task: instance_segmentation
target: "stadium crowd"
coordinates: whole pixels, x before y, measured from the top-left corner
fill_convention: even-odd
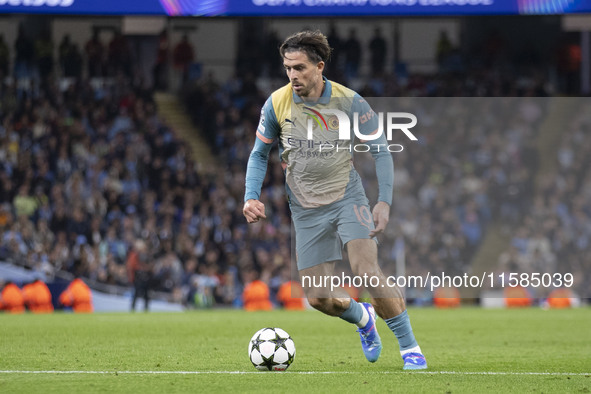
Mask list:
[[[405,244],[408,273],[425,275],[427,271],[457,273],[467,272],[473,256],[492,217],[499,215],[511,221],[530,201],[537,160],[536,150],[532,145],[543,110],[544,103],[514,99],[495,99],[471,101],[464,99],[414,98],[398,104],[412,108],[411,112],[424,114],[421,125],[416,132],[419,137],[419,143],[405,143],[404,152],[393,153],[395,166],[395,192],[390,229],[382,237],[379,250],[382,267],[388,274],[394,274],[394,262],[400,247]],[[195,121],[210,137],[210,141],[220,156],[226,158],[226,173],[232,174],[232,181],[242,184],[260,109],[267,95],[254,85],[247,86],[234,81],[219,87],[210,81],[195,87],[187,96],[188,109],[204,107],[203,112],[193,112]],[[283,192],[284,181],[277,151],[271,151],[268,173],[261,198],[266,206],[268,220],[247,228],[248,243],[266,256],[269,247],[287,251],[289,229],[288,210]],[[376,202],[378,188],[373,161],[368,153],[357,153],[354,164],[362,176],[369,200]],[[259,258],[255,252],[255,262],[265,277],[273,277],[272,266],[258,265]],[[491,105],[508,116],[502,121],[492,116]],[[233,189],[233,199],[241,198],[242,189]],[[270,235],[274,242],[260,242],[261,238],[268,240]],[[289,256],[281,252],[282,260]],[[203,116],[214,113],[216,117]]]
[[[242,215],[245,170],[261,108],[271,90],[286,83],[285,77],[257,77],[250,72],[220,84],[212,74],[187,85],[183,95],[188,111],[223,163],[217,168],[199,168],[189,148],[160,117],[151,92],[142,78],[133,78],[131,60],[115,51],[104,64],[108,72],[92,68],[93,46],[86,45],[86,58],[91,76],[109,75],[91,82],[75,74],[66,80],[53,79],[51,70],[25,84],[6,78],[0,88],[0,259],[44,272],[50,277],[63,270],[99,283],[130,286],[130,257],[139,239],[147,243],[146,261],[150,266],[152,288],[168,294],[170,299],[190,306],[241,305],[244,286],[258,279],[269,286],[271,301],[276,304],[279,287],[290,279],[291,229],[283,176],[276,151],[271,153],[269,169],[261,198],[267,208],[267,220],[248,226]],[[559,153],[561,171],[547,181],[547,190],[534,194],[533,180],[538,160],[532,142],[543,113],[543,105],[535,101],[478,101],[467,106],[460,99],[443,101],[437,97],[462,96],[546,96],[547,83],[536,70],[525,77],[482,66],[470,68],[459,59],[444,58],[440,74],[396,76],[374,68],[371,77],[362,78],[344,62],[327,71],[368,97],[413,97],[413,107],[439,120],[421,126],[419,143],[406,145],[403,153],[395,153],[395,194],[391,225],[381,241],[380,259],[387,274],[393,274],[395,256],[405,245],[408,273],[422,274],[428,271],[465,272],[492,218],[502,217],[513,226],[518,225],[524,208],[536,201],[520,230],[524,237],[545,237],[550,245],[518,252],[566,255],[580,270],[584,251],[590,236],[587,200],[590,179],[581,166],[590,144],[580,144],[582,125],[570,133]],[[367,154],[358,154],[354,162],[364,180],[370,201],[375,201],[377,190],[373,165]],[[503,119],[491,117],[490,104],[511,115]],[[548,214],[541,233],[538,224],[544,214]],[[560,181],[563,187],[556,192],[552,182]],[[579,248],[564,247],[569,242]]]
[[[571,273],[575,281],[574,290],[579,297],[589,297],[588,290],[591,285],[591,265],[588,258],[588,251],[591,244],[591,176],[588,171],[591,155],[591,139],[587,136],[591,125],[588,100],[582,100],[575,104],[571,101],[564,104],[571,106],[573,116],[566,128],[561,134],[555,155],[555,170],[544,175],[542,181],[531,197],[532,203],[524,209],[524,213],[514,225],[510,247],[499,256],[499,272],[556,273]],[[531,296],[545,296],[543,289],[531,288]]]
[[[13,83],[2,86],[1,98],[3,113],[1,132],[2,171],[1,194],[3,235],[1,251],[2,259],[38,269],[52,275],[59,269],[107,283],[127,284],[125,261],[129,245],[140,236],[150,237],[156,231],[156,223],[161,224],[160,238],[169,239],[174,204],[183,204],[185,185],[196,180],[182,146],[172,131],[158,120],[154,104],[145,92],[134,90],[123,78],[108,86],[93,87],[87,82],[76,82],[62,90],[52,84],[19,91]]]
[[[243,192],[243,184],[233,181],[231,172],[220,178],[215,169],[197,170],[196,162],[186,144],[160,118],[150,89],[145,89],[143,78],[130,78],[132,59],[119,55],[125,45],[124,37],[115,33],[107,54],[96,35],[87,46],[88,80],[65,74],[65,69],[60,69],[64,78],[54,78],[58,70],[44,70],[42,58],[36,55],[34,42],[20,32],[13,78],[4,78],[0,88],[0,233],[0,260],[42,271],[50,278],[63,271],[95,282],[129,287],[137,276],[138,267],[131,258],[139,239],[147,243],[146,261],[149,273],[149,288],[168,295],[169,300],[199,306],[218,304],[241,306],[243,285],[259,276],[252,261],[257,260],[257,267],[265,265],[283,267],[282,259],[289,255],[288,228],[282,254],[269,252],[278,240],[272,226],[262,229],[256,244],[269,246],[268,251],[258,248],[252,253],[241,212],[241,199],[234,196]],[[273,300],[286,275],[279,270],[262,279],[273,286]],[[101,60],[93,63],[94,56],[99,56]]]

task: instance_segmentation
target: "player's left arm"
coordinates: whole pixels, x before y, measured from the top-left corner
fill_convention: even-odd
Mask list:
[[[272,97],[269,97],[262,109],[259,124],[257,128],[255,143],[248,160],[245,183],[245,192],[243,213],[248,223],[258,222],[259,218],[266,218],[264,205],[260,200],[261,191],[267,170],[268,158],[274,139],[277,138],[281,130],[276,118],[273,105]]]
[[[391,154],[387,149],[388,143],[383,132],[380,137],[373,140],[360,140],[370,145],[370,151],[375,161],[379,192],[378,197],[378,201],[372,211],[375,229],[370,232],[371,237],[382,233],[385,229],[389,221],[390,207],[392,202],[394,171],[393,160]],[[359,121],[359,132],[365,135],[374,135],[378,132],[379,124],[378,116],[364,99],[357,95],[355,98],[354,110],[360,114]]]

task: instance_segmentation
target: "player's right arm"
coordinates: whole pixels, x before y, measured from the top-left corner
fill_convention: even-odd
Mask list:
[[[261,218],[266,218],[264,204],[259,200],[263,183],[266,173],[268,158],[274,140],[279,135],[280,129],[273,107],[271,97],[269,97],[262,109],[259,123],[257,128],[255,143],[248,160],[246,176],[243,213],[248,223],[252,223],[256,222]]]

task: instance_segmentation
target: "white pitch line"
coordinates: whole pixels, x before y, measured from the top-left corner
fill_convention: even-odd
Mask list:
[[[478,371],[474,372],[452,371],[358,371],[354,372],[350,371],[289,371],[284,373],[288,375],[298,374],[309,375],[320,374],[318,375],[329,374],[410,374],[451,375],[471,375],[530,376],[590,376],[591,373],[559,372],[496,372]],[[31,370],[0,370],[0,374],[150,374],[195,375],[222,374],[236,375],[249,374],[255,374],[264,375],[266,372],[252,371],[87,371],[77,370],[69,371]]]

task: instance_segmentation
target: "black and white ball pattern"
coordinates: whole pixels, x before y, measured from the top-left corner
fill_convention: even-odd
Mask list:
[[[294,342],[287,332],[280,328],[263,328],[255,333],[249,342],[248,351],[249,357],[253,365],[260,371],[283,371],[287,369],[294,359],[296,351]]]

